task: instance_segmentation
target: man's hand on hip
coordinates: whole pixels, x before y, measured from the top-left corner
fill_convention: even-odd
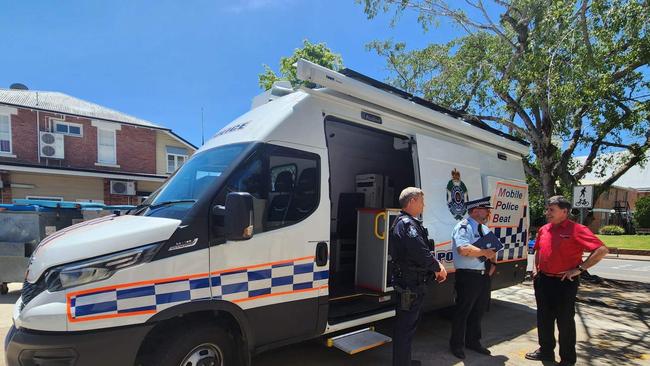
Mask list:
[[[573,281],[574,278],[579,276],[581,273],[582,272],[578,269],[572,269],[572,270],[561,272],[563,275],[561,279],[562,281],[566,279]]]

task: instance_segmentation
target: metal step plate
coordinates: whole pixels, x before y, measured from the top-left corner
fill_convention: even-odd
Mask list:
[[[354,354],[386,344],[393,340],[389,337],[377,332],[370,328],[361,330],[335,337],[328,340],[328,346],[337,348],[349,354]]]

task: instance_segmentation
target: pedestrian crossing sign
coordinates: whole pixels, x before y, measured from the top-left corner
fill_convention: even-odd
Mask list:
[[[573,208],[593,208],[593,185],[582,185],[580,186],[574,186],[573,191]]]

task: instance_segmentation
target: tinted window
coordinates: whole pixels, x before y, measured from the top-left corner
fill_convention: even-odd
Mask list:
[[[230,177],[216,199],[216,204],[224,205],[227,194],[233,192],[248,192],[254,197],[254,215],[255,221],[254,232],[258,233],[293,224],[302,220],[311,214],[318,207],[320,188],[319,159],[318,155],[304,152],[299,150],[267,145],[250,158]]]

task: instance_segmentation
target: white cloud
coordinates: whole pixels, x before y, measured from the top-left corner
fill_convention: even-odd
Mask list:
[[[275,8],[280,7],[286,5],[295,1],[296,0],[233,0],[231,4],[226,7],[225,6],[225,10],[232,13],[240,13],[252,11],[256,11],[269,8]]]

